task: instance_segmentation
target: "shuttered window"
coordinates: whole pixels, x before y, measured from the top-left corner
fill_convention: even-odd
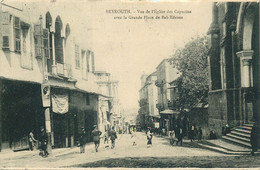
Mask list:
[[[35,47],[35,56],[37,57],[41,57],[43,56],[47,58],[50,58],[49,37],[49,30],[47,29],[42,29],[41,31],[41,26],[39,25],[35,25],[34,27],[34,31]],[[41,48],[43,47],[43,52]],[[42,56],[42,52],[44,53]]]
[[[75,45],[75,58],[76,68],[80,68],[80,59],[79,50],[79,46],[77,45]]]
[[[19,52],[20,54],[21,50],[21,31],[20,22],[20,18],[16,17],[15,16],[13,22],[14,20],[14,48],[15,52]]]
[[[43,29],[43,43],[44,51],[44,55],[46,58],[50,58],[49,42],[49,33],[48,29]]]
[[[35,56],[37,57],[41,57],[41,30],[40,25],[34,25],[34,33],[35,47]]]
[[[7,12],[3,12],[2,14],[1,12],[2,28],[2,48],[5,49],[9,49],[10,47],[10,14]]]

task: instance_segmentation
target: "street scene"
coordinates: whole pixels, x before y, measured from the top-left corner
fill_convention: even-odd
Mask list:
[[[146,167],[153,168],[165,167],[169,168],[174,167],[199,167],[203,168],[208,167],[213,167],[228,168],[233,167],[242,168],[249,167],[244,164],[250,163],[250,167],[258,167],[259,163],[259,157],[250,157],[250,151],[241,149],[241,153],[231,153],[233,152],[226,153],[219,151],[214,151],[214,149],[210,149],[197,145],[195,140],[192,144],[189,140],[184,140],[183,146],[170,145],[168,138],[158,136],[154,136],[152,140],[152,146],[148,148],[146,143],[147,141],[145,133],[137,132],[133,140],[130,134],[125,134],[119,135],[116,141],[115,148],[111,150],[111,143],[109,140],[109,147],[101,141],[99,151],[95,152],[94,143],[86,144],[85,153],[80,153],[80,148],[78,147],[59,149],[54,149],[52,155],[46,158],[39,157],[39,151],[25,151],[14,154],[10,152],[5,152],[1,153],[1,168],[15,167],[36,168],[34,167],[43,168],[54,168],[91,167],[125,167],[142,168]],[[132,141],[136,141],[136,145],[133,146]]]
[[[259,2],[187,2],[143,0],[111,0],[90,0],[69,2],[64,0],[34,1],[27,0],[17,1],[1,0],[0,5],[0,169],[30,169],[121,168],[260,168],[259,135],[259,74]]]

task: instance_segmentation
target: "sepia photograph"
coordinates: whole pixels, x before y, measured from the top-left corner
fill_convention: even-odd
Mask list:
[[[260,107],[259,64],[259,1],[226,1],[153,0],[0,0],[0,169],[109,169],[141,169],[145,168],[168,169],[260,169],[259,135]]]

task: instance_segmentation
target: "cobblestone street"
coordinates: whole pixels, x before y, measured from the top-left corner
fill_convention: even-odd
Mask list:
[[[171,168],[180,167],[216,167],[220,168],[227,167],[239,167],[243,168],[252,167],[259,167],[260,163],[258,156],[243,155],[228,155],[196,147],[189,141],[185,139],[183,146],[170,146],[167,138],[154,136],[152,147],[147,148],[146,143],[146,138],[145,134],[137,131],[135,140],[137,144],[136,146],[132,146],[131,142],[133,141],[129,134],[118,135],[118,139],[116,141],[116,146],[113,150],[109,147],[105,148],[102,140],[100,147],[99,152],[95,152],[93,143],[89,143],[86,147],[86,152],[82,154],[79,153],[79,147],[72,148],[52,149],[52,155],[46,158],[43,158],[38,155],[39,151],[22,151],[18,152],[4,151],[0,153],[1,168],[11,168],[15,167],[32,168],[47,168],[70,167],[135,167],[133,168],[142,167],[173,167]]]

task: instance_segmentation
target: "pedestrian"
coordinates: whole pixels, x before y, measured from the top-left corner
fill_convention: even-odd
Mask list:
[[[86,132],[83,126],[81,129],[80,139],[79,137],[80,151],[80,153],[85,153],[85,149],[86,139]]]
[[[195,138],[195,125],[192,125],[191,128],[190,133],[190,137],[191,143]]]
[[[183,131],[181,127],[178,127],[178,137],[177,135],[178,140],[176,145],[180,144],[179,143],[179,141],[181,146],[182,146],[183,140]]]
[[[170,144],[173,145],[174,145],[174,142],[176,138],[175,133],[175,132],[176,131],[173,130],[169,131]]]
[[[114,127],[112,127],[112,129],[110,133],[111,147],[112,150],[115,146],[115,139],[117,139],[117,135],[115,129],[114,131]]]
[[[34,137],[33,130],[31,130],[29,134],[29,148],[32,152],[35,148],[35,144],[37,141]]]
[[[136,146],[136,140],[135,142],[136,134],[135,133],[136,129],[133,129],[131,132],[131,141],[133,142],[131,142],[133,146]]]
[[[43,157],[47,157],[49,154],[47,150],[48,138],[47,133],[46,133],[44,128],[42,126],[41,131],[40,141],[41,143],[41,150],[40,155]]]
[[[202,137],[202,131],[201,127],[199,127],[198,132],[198,141],[201,141]]]
[[[106,129],[104,136],[104,144],[106,144],[107,143],[108,145],[108,140],[109,134],[108,136],[108,131]]]
[[[251,130],[250,141],[252,150],[251,153],[252,156],[255,154],[253,153],[257,151],[257,146],[258,148],[257,143],[257,123],[254,123],[254,124]]]
[[[210,133],[210,139],[217,139],[216,134],[214,130],[211,130]]]
[[[101,130],[100,132],[95,124],[94,126],[94,130],[92,131],[93,139],[95,146],[95,151],[98,152],[98,150],[100,143],[100,135],[102,134]]]
[[[148,139],[147,143],[147,147],[150,147],[152,144],[152,135],[153,135],[150,128],[148,128],[147,135],[147,141]]]

